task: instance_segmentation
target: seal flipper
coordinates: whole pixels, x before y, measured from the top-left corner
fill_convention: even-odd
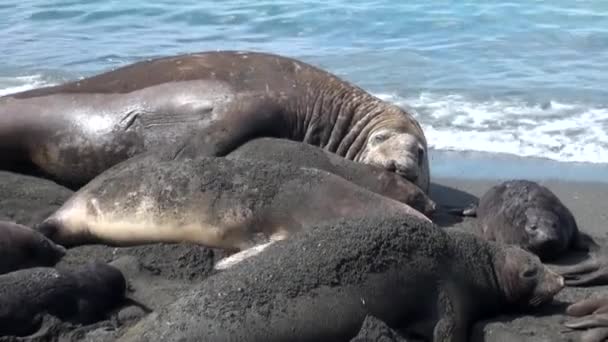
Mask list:
[[[465,207],[457,207],[443,206],[446,210],[446,212],[452,215],[468,217],[476,217],[477,215],[477,211],[478,205],[477,203],[473,203]]]
[[[206,128],[190,135],[180,142],[172,157],[172,160],[188,158],[193,158],[197,156],[224,156],[242,144],[249,140],[260,137],[282,137],[286,129],[280,107],[267,96],[240,95],[235,98],[223,108],[217,108],[217,111],[222,112],[221,119],[217,119]]]

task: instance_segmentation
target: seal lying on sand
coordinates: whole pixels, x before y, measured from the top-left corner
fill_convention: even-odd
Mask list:
[[[417,186],[393,172],[388,172],[384,169],[351,161],[322,149],[311,145],[283,139],[269,138],[258,138],[245,143],[226,156],[228,158],[248,159],[252,160],[273,161],[292,164],[297,166],[320,169],[337,175],[366,189],[409,205],[427,216],[431,215],[436,210],[436,203],[428,197],[426,193]]]
[[[140,62],[95,76],[60,85],[25,91],[0,98],[0,168],[40,173],[72,188],[79,187],[113,165],[145,151],[154,151],[160,146],[173,146],[191,133],[197,133],[176,149],[176,154],[186,157],[196,155],[222,156],[249,139],[266,135],[300,141],[318,146],[351,160],[379,166],[401,174],[428,193],[429,171],[426,139],[418,122],[408,113],[325,71],[295,59],[265,53],[222,51],[181,55]]]
[[[375,316],[392,328],[411,335],[421,336],[430,341],[468,342],[469,326],[476,320],[510,310],[539,305],[552,299],[563,287],[563,278],[545,267],[536,256],[516,246],[507,246],[486,241],[471,234],[444,231],[430,223],[408,217],[370,217],[366,218],[328,221],[300,232],[291,239],[276,242],[261,253],[209,278],[174,303],[152,313],[126,332],[119,340],[124,342],[145,341],[348,341],[356,335],[367,315]]]
[[[465,210],[463,214],[478,217],[479,234],[485,239],[502,243],[515,244],[536,254],[543,260],[550,260],[561,255],[570,248],[587,248],[588,237],[579,232],[575,219],[570,211],[549,189],[534,182],[525,180],[510,180],[490,188],[480,199],[478,205]]]
[[[330,173],[315,169],[300,168],[293,165],[211,157],[165,161],[158,160],[155,155],[144,155],[125,161],[106,171],[74,194],[62,207],[36,227],[44,235],[66,247],[90,243],[101,243],[114,246],[124,246],[162,242],[191,242],[214,248],[221,248],[234,251],[250,248],[262,241],[281,239],[307,225],[336,217],[353,217],[371,215],[375,213],[396,213],[429,221],[425,216],[407,205],[371,192]]]
[[[41,266],[54,266],[65,254],[65,249],[61,246],[57,245],[38,232],[28,227],[14,223],[15,222],[0,221],[0,274],[6,273],[20,269]]]
[[[86,323],[94,322],[123,300],[126,288],[126,282],[121,272],[109,265],[95,262],[71,271],[40,267],[11,272],[0,276],[0,335],[13,335],[22,336],[30,334],[37,330],[44,314],[50,314],[64,320]]]
[[[577,317],[564,323],[566,327],[573,329],[588,330],[583,333],[581,340],[583,342],[601,342],[608,339],[608,298],[588,298],[577,302],[571,305],[567,308],[566,313],[571,316]]]

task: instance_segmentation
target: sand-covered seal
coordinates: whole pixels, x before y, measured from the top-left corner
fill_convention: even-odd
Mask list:
[[[145,151],[154,151],[161,147],[177,145],[176,154],[185,157],[196,155],[222,156],[249,139],[262,136],[270,136],[300,141],[318,146],[351,160],[379,166],[403,175],[428,192],[429,170],[426,139],[419,124],[411,114],[330,73],[296,59],[265,53],[230,51],[213,51],[161,58],[139,62],[97,75],[68,83],[11,94],[0,98],[0,168],[40,174],[73,188],[83,185],[112,165]],[[199,133],[182,143],[178,143],[194,132]]]
[[[464,211],[464,215],[477,216],[479,233],[483,238],[493,241],[517,245],[538,255],[542,260],[550,260],[562,255],[571,248],[582,249],[588,248],[589,238],[579,231],[575,218],[570,211],[553,192],[546,187],[532,181],[518,179],[506,181],[492,187],[480,198],[479,203]]]
[[[538,257],[516,246],[508,246],[486,241],[469,233],[447,232],[430,223],[408,217],[375,217],[325,222],[300,232],[291,239],[276,242],[261,253],[207,279],[174,303],[152,313],[126,332],[119,341],[276,341],[348,341],[357,334],[366,316],[371,315],[408,336],[421,336],[430,341],[468,342],[469,327],[475,320],[511,310],[522,310],[551,300],[563,288],[563,278],[542,265]]]
[[[407,204],[429,217],[436,209],[436,203],[428,197],[428,195],[417,186],[406,179],[393,172],[389,172],[379,167],[354,162],[312,145],[283,139],[271,138],[257,138],[242,145],[227,155],[227,158],[273,161],[284,163],[290,163],[302,167],[308,167],[328,171],[371,191]]]
[[[563,324],[570,329],[582,330],[586,330],[581,337],[581,342],[601,342],[608,339],[608,297],[593,297],[580,300],[572,304],[566,309],[566,313],[573,318]]]
[[[39,266],[54,266],[65,254],[65,248],[56,244],[38,232],[28,227],[12,222],[4,221],[0,221],[0,274],[6,273],[25,268],[29,268]]]
[[[429,221],[424,215],[407,205],[364,189],[340,177],[321,170],[301,168],[290,164],[210,157],[180,160],[159,160],[152,154],[122,162],[101,174],[77,192],[58,210],[35,228],[52,240],[66,247],[84,244],[99,243],[115,246],[124,246],[163,242],[171,243],[188,242],[235,251],[246,249],[260,243],[284,238],[310,224],[337,217],[357,217],[376,214],[396,213]]]
[[[0,335],[10,335],[21,336],[28,335],[36,331],[41,323],[44,315],[49,314],[64,320],[80,323],[91,323],[103,317],[106,313],[124,300],[126,282],[121,272],[112,266],[97,262],[92,262],[83,266],[69,270],[60,270],[55,268],[39,267],[15,271],[0,276]]]

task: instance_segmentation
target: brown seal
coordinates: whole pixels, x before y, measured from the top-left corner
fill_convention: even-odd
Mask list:
[[[415,216],[425,221],[430,221],[424,215],[407,205],[364,189],[340,177],[321,170],[301,168],[288,164],[213,157],[166,161],[157,159],[155,155],[149,154],[124,161],[101,174],[77,192],[58,210],[36,227],[44,235],[66,247],[90,243],[100,243],[116,246],[123,246],[162,242],[173,243],[188,242],[235,251],[247,249],[265,241],[282,239],[311,224],[338,217],[357,217],[381,213],[398,213],[405,216]]]
[[[69,187],[77,188],[113,165],[137,154],[177,144],[176,154],[187,158],[196,155],[221,156],[248,140],[264,136],[284,138],[312,144],[351,160],[381,167],[397,172],[418,185],[423,191],[428,192],[429,170],[426,139],[419,124],[412,115],[401,108],[375,97],[362,89],[312,65],[287,57],[257,52],[217,51],[174,56],[139,62],[94,76],[60,85],[25,91],[0,98],[0,168],[39,173]]]
[[[553,192],[538,183],[526,180],[509,180],[492,187],[480,198],[479,203],[464,211],[464,215],[477,216],[478,220],[479,234],[486,239],[503,243],[515,244],[538,255],[544,260],[550,260],[562,255],[569,249],[587,249],[589,240],[587,236],[579,231],[575,218],[570,211]]]
[[[61,246],[57,245],[38,232],[28,227],[12,222],[4,221],[0,221],[0,274],[6,273],[25,268],[29,268],[39,266],[54,266],[65,254],[65,249]]]
[[[283,139],[271,138],[257,138],[242,145],[226,156],[228,158],[234,158],[289,163],[297,166],[320,169],[337,175],[366,189],[409,205],[429,217],[436,211],[436,203],[428,197],[428,195],[417,186],[406,179],[393,172],[389,172],[382,168],[351,161],[315,146],[308,144]]]
[[[348,341],[356,336],[366,316],[372,315],[408,337],[421,337],[426,341],[468,342],[470,326],[476,321],[511,311],[524,311],[550,301],[563,287],[563,278],[545,267],[536,256],[518,247],[489,242],[467,233],[447,232],[427,222],[403,216],[370,216],[365,218],[336,220],[315,225],[287,240],[276,242],[254,258],[247,259],[229,269],[210,277],[174,302],[150,314],[126,332],[118,341],[124,342],[147,341],[293,341]]]
[[[28,335],[36,331],[40,325],[45,314],[50,314],[63,320],[78,323],[90,323],[101,319],[107,312],[121,303],[125,299],[126,281],[119,270],[107,264],[98,262],[93,262],[71,270],[42,267],[31,268],[0,275],[0,335],[12,335],[21,336]]]

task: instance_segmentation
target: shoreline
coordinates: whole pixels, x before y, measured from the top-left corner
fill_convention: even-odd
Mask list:
[[[431,180],[438,178],[448,178],[468,180],[503,180],[516,178],[537,181],[551,180],[556,181],[589,182],[608,184],[608,164],[600,163],[566,162],[537,157],[524,157],[510,154],[489,152],[463,151],[439,150],[429,149],[429,160],[431,172]]]

